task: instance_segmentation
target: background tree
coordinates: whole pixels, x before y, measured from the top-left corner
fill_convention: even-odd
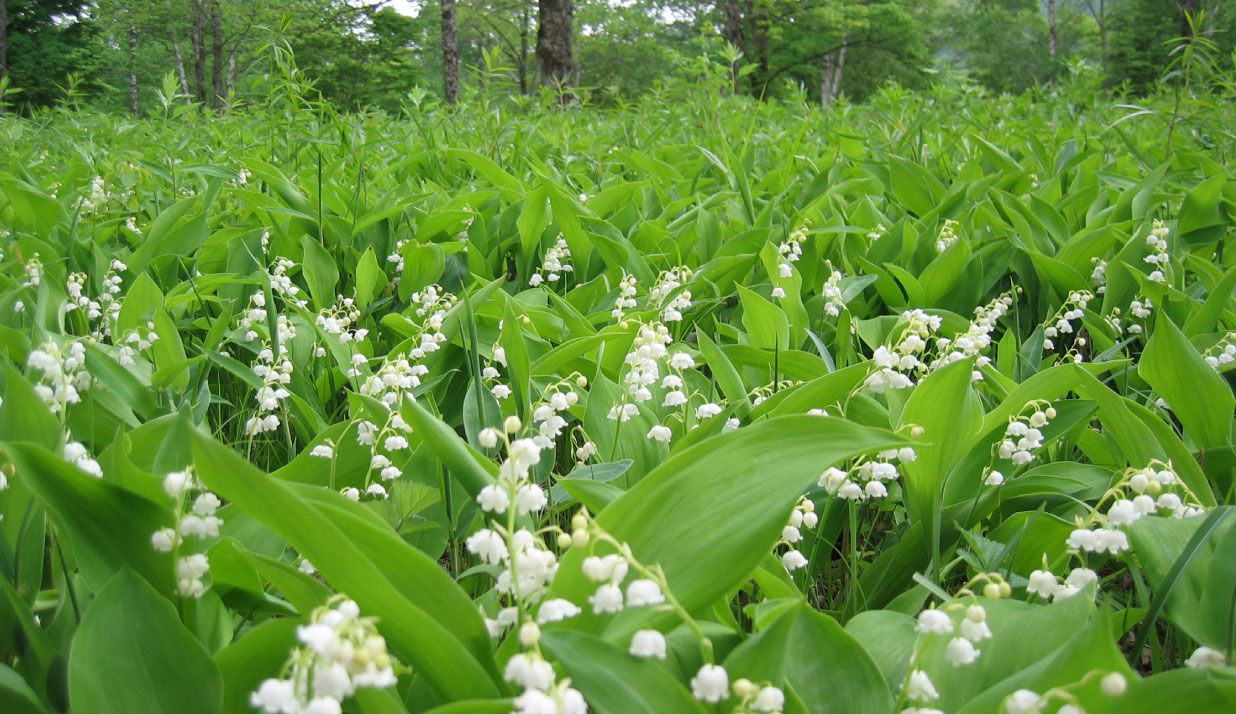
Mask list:
[[[536,53],[541,83],[545,85],[564,87],[571,83],[575,69],[573,51],[573,0],[539,0]]]

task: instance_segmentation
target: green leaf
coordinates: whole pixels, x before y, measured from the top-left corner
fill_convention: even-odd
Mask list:
[[[880,670],[864,648],[832,618],[815,610],[804,601],[794,601],[781,606],[775,620],[735,649],[725,661],[725,666],[731,677],[745,677],[755,682],[766,681],[791,689],[810,714],[823,714],[850,712],[887,712],[893,709],[893,697]]]
[[[530,266],[533,257],[539,247],[542,234],[551,221],[551,215],[549,211],[546,188],[542,184],[529,192],[517,220],[517,227],[520,239],[522,257],[525,266]]]
[[[1137,371],[1168,403],[1183,425],[1185,433],[1200,449],[1230,445],[1233,417],[1236,401],[1228,384],[1216,371],[1208,366],[1194,347],[1163,310],[1159,310],[1154,331],[1145,348]]]
[[[1177,230],[1181,239],[1190,246],[1197,246],[1214,242],[1222,238],[1226,231],[1226,220],[1220,208],[1227,176],[1219,174],[1202,182],[1186,193],[1178,215]]]
[[[179,622],[175,608],[140,577],[125,567],[110,580],[87,609],[74,637],[69,662],[69,695],[72,710],[94,714],[161,714],[215,714],[221,711],[222,681],[218,670],[204,648]]]
[[[150,535],[156,530],[173,524],[170,505],[156,504],[106,480],[95,478],[36,445],[5,443],[4,449],[31,490],[56,516],[57,521],[67,536],[63,544],[75,551],[84,581],[93,590],[101,590],[119,568],[130,567],[165,593],[171,593],[173,585],[173,562],[169,555],[157,552],[150,545]]]
[[[440,619],[442,611],[422,608],[440,597],[461,597],[470,609],[470,602],[429,557],[408,546],[402,568],[414,568],[423,585],[420,591],[400,592],[382,570],[388,563],[376,564],[363,547],[340,527],[346,522],[349,531],[357,531],[358,524],[333,518],[296,495],[289,486],[263,474],[243,459],[201,434],[194,433],[194,458],[201,478],[208,487],[275,530],[305,556],[334,587],[355,599],[363,611],[381,618],[381,629],[391,644],[393,653],[417,669],[436,693],[445,698],[493,697],[498,693],[493,678],[497,671],[491,663],[480,663]],[[343,501],[340,495],[322,493]]]
[[[789,416],[770,419],[699,443],[672,456],[595,517],[598,523],[621,542],[627,542],[640,562],[662,566],[677,600],[690,612],[709,604],[742,581],[757,567],[778,539],[792,505],[825,468],[857,454],[897,445],[901,440],[889,433],[830,417]],[[559,596],[583,603],[595,588],[579,571],[584,553],[575,548],[564,557],[553,589]],[[645,614],[635,607],[619,615],[618,631],[636,628]]]
[[[917,455],[916,460],[902,464],[907,494],[907,509],[912,520],[928,522],[937,507],[948,473],[969,449],[982,424],[983,411],[971,386],[972,360],[962,360],[948,365],[930,374],[914,388],[901,414],[900,425],[904,430],[916,425],[923,428],[922,438],[914,445]]]
[[[944,187],[938,179],[923,167],[907,159],[894,155],[888,155],[888,166],[890,189],[894,197],[910,212],[920,217],[930,214],[938,205],[945,191]]]
[[[339,271],[334,259],[326,249],[317,239],[308,235],[302,235],[301,242],[304,254],[304,268],[305,276],[315,307],[320,310],[334,304],[336,300],[335,290],[339,280]]]
[[[637,658],[599,638],[583,633],[566,630],[550,630],[543,633],[542,646],[555,657],[590,704],[600,714],[628,714],[632,712],[643,712],[704,714],[707,710],[663,667],[650,660]]]
[[[752,291],[740,285],[737,289],[743,307],[742,324],[752,345],[760,348],[784,351],[790,349],[790,332],[788,318],[780,308]]]
[[[223,712],[244,712],[250,710],[249,697],[265,679],[278,676],[292,649],[298,645],[296,630],[301,621],[289,618],[268,620],[259,624],[216,654],[214,660],[222,677],[223,685]]]

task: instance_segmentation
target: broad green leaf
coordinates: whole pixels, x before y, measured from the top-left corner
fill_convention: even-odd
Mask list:
[[[808,713],[821,714],[860,711],[883,712],[892,710],[893,698],[882,673],[866,650],[832,618],[815,610],[803,601],[793,601],[782,606],[775,620],[735,649],[724,662],[731,677],[745,677],[757,682],[766,681],[792,690]]]
[[[101,714],[132,714],[136,712],[155,714],[216,714],[221,711],[222,682],[218,669],[206,651],[179,621],[175,608],[140,577],[127,568],[122,568],[99,593],[86,610],[73,640],[69,663],[69,696],[73,710]]]

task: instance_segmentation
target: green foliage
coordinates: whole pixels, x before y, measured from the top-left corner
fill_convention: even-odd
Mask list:
[[[566,711],[794,712],[1011,711],[1032,696],[1050,713],[1070,704],[1092,712],[1232,708],[1236,633],[1236,467],[1232,438],[1236,319],[1231,85],[1209,43],[1182,46],[1171,79],[1137,108],[1095,93],[1096,74],[1075,65],[1047,92],[996,96],[954,77],[918,93],[860,76],[841,86],[869,100],[817,108],[780,87],[762,101],[733,91],[769,79],[681,24],[581,3],[578,17],[642,37],[679,33],[685,82],[603,109],[520,100],[515,55],[489,51],[471,96],[449,109],[421,94],[402,103],[388,74],[363,87],[346,64],[316,66],[310,43],[352,52],[304,29],[308,15],[273,26],[261,56],[270,83],[210,113],[184,108],[173,72],[157,116],[133,118],[63,108],[0,120],[0,711],[483,713]],[[811,42],[770,28],[769,73],[781,58],[817,52],[834,25],[853,38],[906,31],[916,16],[905,3],[756,3],[812,27]],[[404,47],[428,36],[426,25],[379,12],[355,42]],[[405,113],[341,112],[323,97],[353,92]],[[615,52],[601,31],[580,52]],[[460,11],[506,13],[521,8],[497,2]]]

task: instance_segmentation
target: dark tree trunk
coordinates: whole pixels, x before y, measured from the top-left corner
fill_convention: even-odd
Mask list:
[[[528,3],[524,2],[521,8],[520,41],[520,55],[517,61],[517,68],[520,91],[522,95],[527,95],[529,90],[528,77],[528,63],[530,24],[530,16]]]
[[[206,19],[205,0],[191,0],[192,21],[191,29],[192,74],[194,83],[193,90],[198,102],[205,104],[208,98],[208,91],[206,83],[206,54],[205,43]]]
[[[724,0],[722,5],[723,15],[723,38],[728,42],[741,50],[745,51],[745,41],[742,29],[742,13],[739,6],[738,0]]]
[[[1057,38],[1057,23],[1056,0],[1047,0],[1047,11],[1049,30],[1049,35],[1048,39],[1049,45],[1049,55],[1053,62],[1056,60],[1058,51]]]
[[[1098,10],[1097,21],[1100,40],[1100,56],[1101,62],[1105,67],[1107,60],[1108,44],[1105,11],[1105,0],[1098,0]]]
[[[7,74],[7,13],[6,0],[0,0],[0,79],[4,78]]]
[[[458,104],[460,84],[459,74],[459,57],[456,18],[456,0],[442,0],[441,7],[442,36],[444,71],[444,88],[445,98],[448,104],[453,105]]]
[[[572,45],[572,30],[573,0],[539,0],[539,18],[536,53],[540,72],[541,82],[546,85],[565,87],[570,81],[574,69]]]
[[[759,90],[760,99],[766,98],[769,83],[772,79],[769,58],[769,39],[770,21],[766,8],[761,8],[757,11],[753,3],[748,2],[748,19],[751,25],[752,45],[754,52],[754,58],[757,68],[754,78],[753,87]]]
[[[212,85],[213,89],[212,104],[216,107],[222,107],[226,94],[224,80],[225,64],[222,9],[218,0],[211,0],[210,19],[212,46]]]
[[[136,25],[131,22],[128,28],[128,100],[130,114],[138,115],[138,89],[137,66],[137,49],[138,37]]]

